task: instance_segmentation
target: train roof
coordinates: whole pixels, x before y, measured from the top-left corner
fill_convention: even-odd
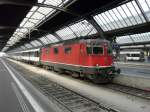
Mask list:
[[[33,52],[40,51],[40,48],[35,48],[37,49],[31,49],[22,51],[14,52],[13,51],[13,55],[15,53],[20,53]],[[10,54],[11,54],[11,53],[10,52]]]
[[[85,38],[81,39],[72,39],[65,41],[60,42],[53,44],[49,44],[45,46],[42,47],[56,46],[63,45],[68,45],[78,43],[89,43],[93,42],[98,43],[103,42],[110,43],[108,40],[100,38]]]

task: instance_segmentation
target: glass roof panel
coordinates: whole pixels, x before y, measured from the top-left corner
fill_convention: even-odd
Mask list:
[[[121,28],[135,25],[140,24],[146,22],[146,21],[143,16],[138,6],[134,0],[132,1],[117,7],[105,12],[98,14],[93,17],[95,20],[104,31],[108,31]],[[144,0],[140,0],[142,1]]]
[[[41,7],[37,10],[40,12],[44,14],[45,15],[49,14],[49,12],[50,12],[54,9],[49,8]]]
[[[50,41],[54,43],[59,41],[56,37],[51,34],[49,34],[45,36],[50,40]]]
[[[42,46],[42,42],[41,44],[38,40],[33,41],[36,43],[37,43],[38,46]]]
[[[51,41],[46,37],[44,36],[39,39],[45,44],[45,45],[51,43]]]
[[[34,26],[34,24],[30,22],[28,22],[23,26],[29,28],[30,28]]]
[[[119,44],[129,43],[133,43],[133,42],[130,36],[123,36],[119,37],[116,37],[116,42]]]
[[[25,44],[25,47],[30,48],[32,48],[32,45],[30,44]]]
[[[36,40],[35,40],[30,43],[36,47],[43,45],[38,41]]]
[[[150,42],[150,32],[146,33],[144,33],[131,35],[118,37],[116,38],[116,42],[120,44],[129,43],[133,43],[146,42]],[[126,41],[129,40],[129,37],[131,41]]]
[[[75,38],[76,36],[74,33],[69,27],[66,27],[60,30],[56,31],[56,35],[57,33],[60,37],[61,38],[64,40]]]
[[[24,28],[22,28],[18,31],[25,33],[29,32],[28,31],[28,29]]]
[[[96,29],[86,20],[82,20],[84,21],[81,21],[72,25],[69,26],[69,27],[72,31],[73,32],[77,35],[75,36],[81,37],[79,36],[84,36],[93,34],[97,33]]]
[[[141,5],[142,9],[150,22],[150,0],[138,0],[139,4]]]
[[[2,50],[2,52],[6,51],[9,47],[4,47]]]
[[[33,12],[36,11],[38,7],[37,6],[33,6],[31,10],[29,10]]]
[[[22,46],[21,47],[22,49],[26,49],[26,47]]]
[[[38,3],[44,3],[42,2],[46,0],[38,0]]]
[[[21,28],[24,24],[25,24],[28,19],[26,18],[24,18],[20,25]]]
[[[28,18],[35,12],[29,12],[26,17]]]
[[[29,12],[23,20],[20,25],[21,29],[22,27],[26,28],[26,27],[30,29],[32,29],[45,19],[50,16],[50,15],[56,11],[56,9],[47,8],[45,7],[41,7],[33,6]],[[50,5],[53,5],[58,7],[62,7],[70,0],[38,0],[38,3]],[[10,42],[8,43],[12,43],[15,44],[15,42],[19,41],[21,38],[16,38],[19,39],[14,41],[12,36],[9,40]],[[26,34],[30,32],[27,31],[21,31],[19,32],[24,32],[24,35],[22,35],[22,39],[24,37],[25,37]],[[48,43],[53,42],[53,41],[47,38],[48,39]],[[55,39],[55,40],[53,39],[54,41],[58,41]],[[17,29],[17,30],[18,31],[20,28]],[[13,32],[15,33],[17,32]],[[14,34],[16,35],[18,34]],[[14,42],[11,42],[12,41]]]
[[[63,2],[63,0],[47,0],[43,3],[46,4],[57,6]]]
[[[44,16],[44,15],[38,12],[35,12],[33,16],[31,17],[37,19],[41,19],[46,16]]]

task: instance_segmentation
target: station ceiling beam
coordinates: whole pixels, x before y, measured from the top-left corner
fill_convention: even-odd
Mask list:
[[[60,7],[48,4],[37,3],[29,2],[18,2],[17,0],[17,2],[14,0],[15,1],[9,0],[1,0],[0,3],[0,5],[15,5],[22,6],[26,6],[33,7],[31,6],[43,7],[50,8],[60,11],[67,13],[72,15],[79,16],[78,14],[71,11],[65,8]],[[78,0],[74,0],[76,1]]]

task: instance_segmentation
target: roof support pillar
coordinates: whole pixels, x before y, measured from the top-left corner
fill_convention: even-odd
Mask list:
[[[46,45],[39,39],[37,39],[38,42],[42,44],[42,46]]]
[[[92,24],[93,26],[98,32],[101,37],[102,38],[106,38],[103,30],[102,29],[93,18],[91,15],[90,17],[85,18],[89,21],[88,22]]]
[[[145,14],[143,9],[140,4],[138,0],[135,0],[135,1],[141,12],[143,16],[147,23],[149,21],[146,15]]]
[[[53,32],[52,31],[52,35],[54,35],[59,41],[63,41],[63,40],[57,33]]]

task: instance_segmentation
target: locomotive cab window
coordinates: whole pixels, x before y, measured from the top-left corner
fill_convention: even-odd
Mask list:
[[[54,54],[58,54],[58,48],[54,48]]]
[[[103,52],[103,47],[95,46],[93,47],[89,47],[85,48],[87,49],[87,54],[103,54],[104,50]]]
[[[108,54],[112,54],[112,48],[109,46],[108,45],[107,52]]]
[[[93,47],[93,54],[103,54],[103,47]]]

